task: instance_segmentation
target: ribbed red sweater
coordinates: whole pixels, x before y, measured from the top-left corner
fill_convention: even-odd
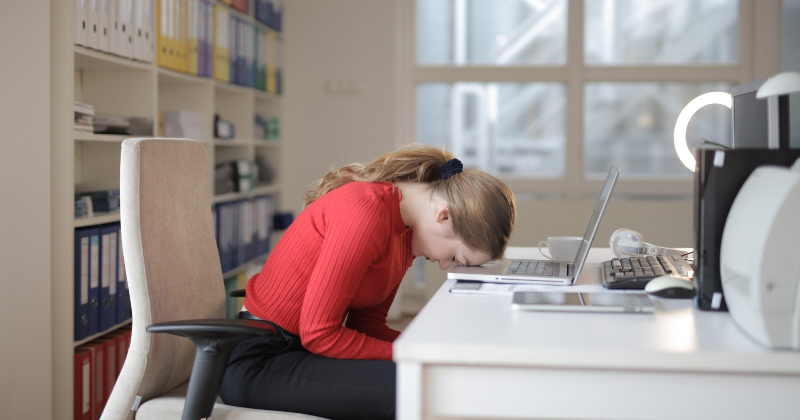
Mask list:
[[[411,252],[411,231],[404,224],[399,210],[400,191],[390,183],[374,183],[352,182],[325,194],[301,212],[274,248],[261,272],[251,278],[247,284],[245,306],[247,310],[262,319],[268,320],[299,336],[305,348],[321,356],[343,359],[373,359],[392,360],[392,343],[400,333],[386,326],[386,316],[404,275],[414,258]]]

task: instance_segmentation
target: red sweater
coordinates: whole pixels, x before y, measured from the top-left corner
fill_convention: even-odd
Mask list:
[[[248,311],[261,318],[275,323],[292,333],[300,336],[303,346],[310,351],[321,356],[343,359],[375,359],[392,360],[392,343],[400,333],[386,326],[386,316],[404,275],[414,258],[411,252],[411,231],[404,224],[399,210],[400,191],[390,183],[352,182],[325,194],[301,212],[273,249],[262,271],[250,279],[247,285],[245,305]]]

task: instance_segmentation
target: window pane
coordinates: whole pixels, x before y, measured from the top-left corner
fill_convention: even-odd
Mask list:
[[[680,64],[722,64],[737,63],[739,59],[739,21],[737,0],[585,0],[585,63],[593,65]]]
[[[416,0],[417,62],[422,65],[478,65],[495,66],[518,65],[563,65],[566,61],[566,0]]]
[[[565,165],[565,87],[559,83],[463,83],[452,84],[438,83],[419,84],[417,92],[417,138],[419,142],[436,146],[446,145],[467,166],[477,166],[499,176],[510,177],[516,176],[550,178],[563,176]]]
[[[680,161],[675,152],[673,138],[675,123],[680,112],[688,102],[703,93],[715,91],[727,92],[731,86],[721,83],[588,83],[585,88],[584,134],[585,138],[584,167],[587,176],[603,176],[611,164],[620,167],[622,176],[668,176],[691,177],[691,173]],[[699,146],[702,139],[730,146],[731,111],[722,105],[709,105],[699,110],[690,121],[687,134],[690,151]]]

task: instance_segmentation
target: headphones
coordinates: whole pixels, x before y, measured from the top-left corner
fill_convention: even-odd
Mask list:
[[[610,237],[609,244],[616,257],[627,256],[637,256],[641,255],[648,256],[655,256],[682,255],[687,252],[676,249],[657,246],[643,241],[642,234],[634,230],[626,228],[619,228]]]

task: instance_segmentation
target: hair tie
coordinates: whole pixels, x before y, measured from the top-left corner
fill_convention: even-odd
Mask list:
[[[439,170],[441,178],[441,180],[445,180],[449,179],[452,175],[463,172],[463,164],[459,159],[453,158],[445,163]]]

